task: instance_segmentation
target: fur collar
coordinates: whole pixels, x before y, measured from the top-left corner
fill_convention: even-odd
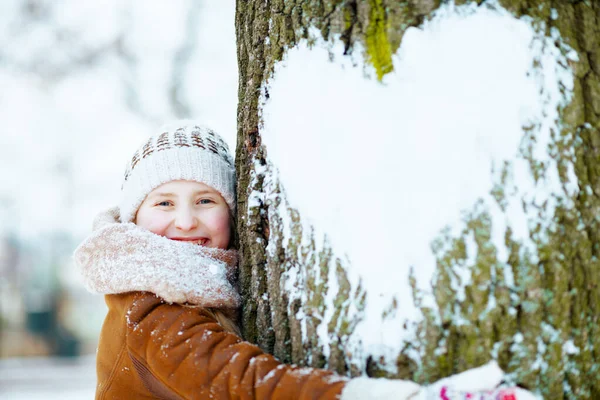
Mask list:
[[[207,307],[224,308],[237,308],[240,304],[240,297],[233,284],[237,265],[237,251],[206,248],[185,242],[173,241],[150,232],[132,223],[120,223],[118,208],[113,208],[98,215],[94,222],[94,232],[80,244],[74,253],[74,259],[83,277],[84,284],[88,290],[95,293],[112,294],[134,291],[146,291],[154,293],[169,302],[186,303]]]

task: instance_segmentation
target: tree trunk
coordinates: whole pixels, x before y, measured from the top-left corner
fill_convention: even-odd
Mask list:
[[[518,382],[550,398],[600,398],[598,378],[600,343],[600,298],[598,285],[600,262],[600,14],[600,4],[596,1],[524,0],[498,0],[515,17],[529,16],[548,37],[557,28],[564,42],[577,52],[579,62],[573,62],[574,88],[570,104],[560,111],[562,141],[556,141],[554,155],[561,178],[570,166],[574,171],[579,190],[546,216],[554,225],[539,224],[531,239],[536,243],[538,257],[530,258],[508,231],[505,239],[515,285],[505,282],[491,244],[489,215],[475,210],[468,216],[467,227],[460,235],[443,234],[435,240],[433,248],[438,262],[433,286],[436,308],[419,303],[421,293],[413,284],[415,301],[424,316],[417,328],[416,342],[398,353],[393,373],[382,367],[383,361],[369,358],[363,366],[347,344],[368,296],[359,283],[348,278],[344,263],[326,243],[322,244],[294,207],[290,207],[268,160],[261,139],[261,97],[270,96],[262,89],[287,51],[309,36],[309,27],[317,28],[326,41],[337,34],[349,55],[360,45],[366,50],[360,56],[373,66],[379,80],[393,69],[392,60],[407,28],[420,25],[440,6],[440,0],[330,0],[246,0],[237,2],[236,22],[239,71],[238,142],[236,161],[238,177],[238,229],[241,258],[240,281],[243,299],[243,330],[246,338],[286,362],[332,369],[342,374],[355,375],[366,372],[370,375],[400,377],[424,383],[483,364],[492,357]],[[466,236],[473,235],[478,248],[470,285],[466,286],[463,300],[451,284],[464,256]],[[326,349],[316,336],[319,329],[326,329],[330,341]],[[324,299],[330,288],[336,288],[331,313]],[[499,182],[496,193],[500,204],[505,193],[504,182]],[[491,296],[497,305],[492,312],[484,313]],[[421,353],[421,363],[409,354],[416,349]],[[564,350],[568,341],[577,351]]]

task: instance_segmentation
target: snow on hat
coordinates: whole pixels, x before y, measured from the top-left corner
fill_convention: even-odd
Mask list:
[[[160,133],[148,139],[135,153],[127,165],[121,193],[120,208],[121,222],[132,222],[135,218],[137,210],[148,194],[157,187],[167,182],[175,180],[188,180],[203,183],[217,190],[223,197],[231,210],[235,212],[235,173],[234,164],[227,145],[222,138],[209,128],[186,121],[163,127]]]

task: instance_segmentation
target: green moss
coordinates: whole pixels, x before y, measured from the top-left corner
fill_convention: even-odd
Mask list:
[[[344,7],[343,10],[343,31],[346,32],[351,30],[356,17],[354,13],[350,7]]]
[[[370,9],[368,25],[365,36],[366,50],[368,59],[375,69],[378,80],[382,80],[383,76],[393,70],[392,53],[391,47],[388,38],[388,27],[386,11],[381,0],[369,0]]]

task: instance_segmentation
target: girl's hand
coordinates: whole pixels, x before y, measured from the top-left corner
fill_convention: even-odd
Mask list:
[[[445,378],[429,386],[423,387],[415,400],[535,400],[540,399],[532,393],[526,390],[516,387],[502,387],[501,384],[505,374],[499,367],[495,361],[493,361],[480,367],[468,370],[462,373]]]
[[[472,400],[540,400],[530,392],[520,388],[499,387],[503,380],[505,375],[495,361],[490,363],[438,381],[428,386],[420,386],[414,382],[402,380],[378,379],[363,377],[355,378],[349,381],[342,393],[341,400]]]
[[[416,397],[415,400],[537,400],[538,398],[528,391],[517,387],[515,388],[500,388],[489,391],[456,391],[451,388],[445,386],[440,388],[439,387],[439,392],[426,389],[425,392]]]

